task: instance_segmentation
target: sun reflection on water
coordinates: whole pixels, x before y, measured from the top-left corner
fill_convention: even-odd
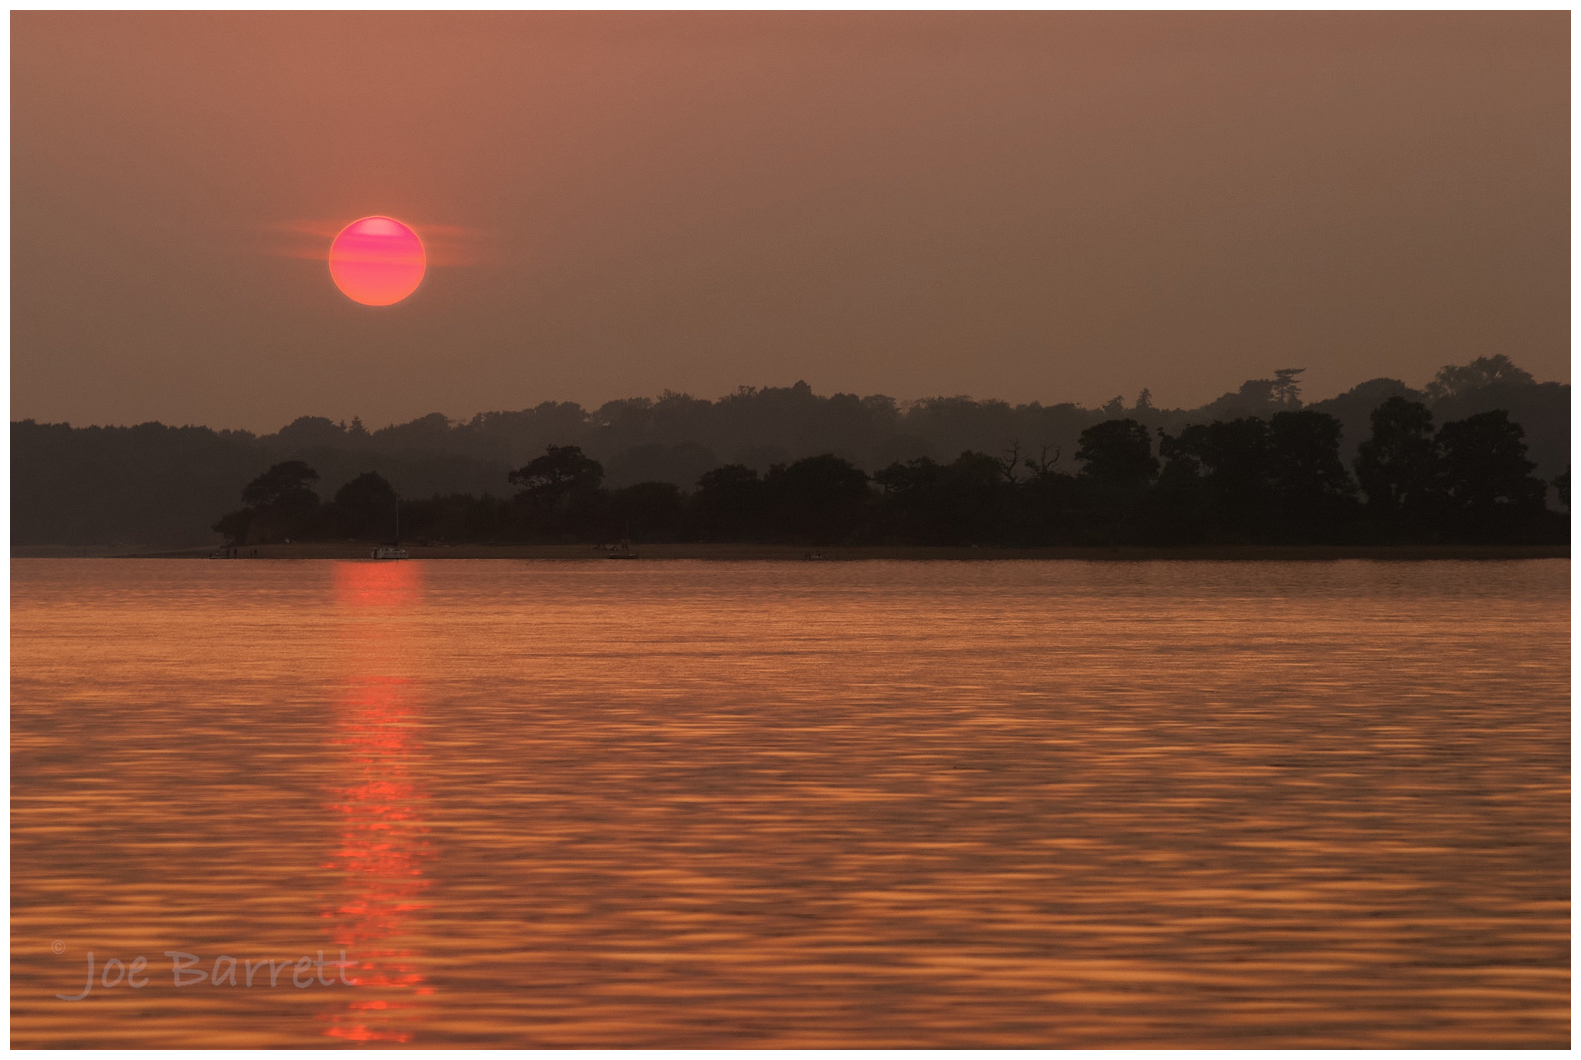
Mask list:
[[[344,763],[329,806],[341,827],[326,868],[341,878],[341,888],[321,914],[332,923],[334,946],[347,949],[348,976],[357,982],[343,1011],[328,1012],[326,1035],[354,1042],[409,1043],[414,1010],[433,990],[422,973],[422,954],[412,943],[415,917],[429,906],[421,899],[430,882],[424,871],[430,855],[424,811],[427,796],[420,773],[422,712],[412,639],[398,618],[404,608],[421,600],[421,569],[415,563],[337,563],[334,571],[335,605],[345,617],[339,631],[348,671],[344,688],[335,701],[336,727],[331,746]]]

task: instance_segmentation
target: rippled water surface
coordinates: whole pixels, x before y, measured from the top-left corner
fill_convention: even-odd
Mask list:
[[[12,1033],[15,1046],[382,1045],[694,1046],[1567,1045],[1569,1038],[1569,562],[1447,563],[656,563],[22,560],[12,562]],[[175,986],[170,950],[222,981]]]

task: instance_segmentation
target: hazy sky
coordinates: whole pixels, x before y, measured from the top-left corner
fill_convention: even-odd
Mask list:
[[[304,413],[383,424],[438,410],[454,417],[554,400],[601,401],[674,389],[714,398],[739,386],[809,382],[815,390],[1095,403],[1150,387],[1158,404],[1194,406],[1278,367],[1306,366],[1309,398],[1387,374],[1419,386],[1441,365],[1504,352],[1541,379],[1569,380],[1569,13],[138,14],[29,12],[12,17],[12,416],[82,424],[160,421],[271,430]],[[424,235],[437,262],[411,298],[387,309],[355,305],[334,288],[324,259],[335,230],[368,213],[396,216]]]

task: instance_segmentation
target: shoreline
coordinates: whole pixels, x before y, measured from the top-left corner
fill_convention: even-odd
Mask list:
[[[1055,546],[1021,548],[940,546],[839,546],[820,548],[805,546],[761,544],[675,543],[635,545],[636,560],[769,561],[1012,561],[1299,561],[1388,560],[1392,561],[1570,559],[1570,546],[1564,545],[1241,546],[1103,547]],[[411,559],[606,560],[607,552],[589,545],[472,545],[406,547]],[[11,559],[117,558],[130,559],[208,559],[218,546],[170,550],[123,550],[105,546],[12,546]],[[374,543],[326,542],[248,546],[239,558],[337,560],[369,559]]]

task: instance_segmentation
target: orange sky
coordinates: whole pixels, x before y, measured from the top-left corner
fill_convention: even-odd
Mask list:
[[[1195,405],[1281,366],[1307,366],[1308,397],[1322,397],[1379,374],[1421,385],[1440,365],[1503,352],[1542,379],[1569,380],[1569,13],[267,14],[24,12],[12,16],[12,416],[79,423],[175,422],[272,430],[299,415],[360,416],[373,427],[435,411],[458,417],[556,399],[590,403],[675,389],[713,398],[737,386],[810,382],[816,390],[1096,403],[1149,386],[1161,405]],[[337,292],[319,255],[340,226],[370,213],[398,217],[425,235],[433,262],[421,289],[394,308],[359,307]]]

